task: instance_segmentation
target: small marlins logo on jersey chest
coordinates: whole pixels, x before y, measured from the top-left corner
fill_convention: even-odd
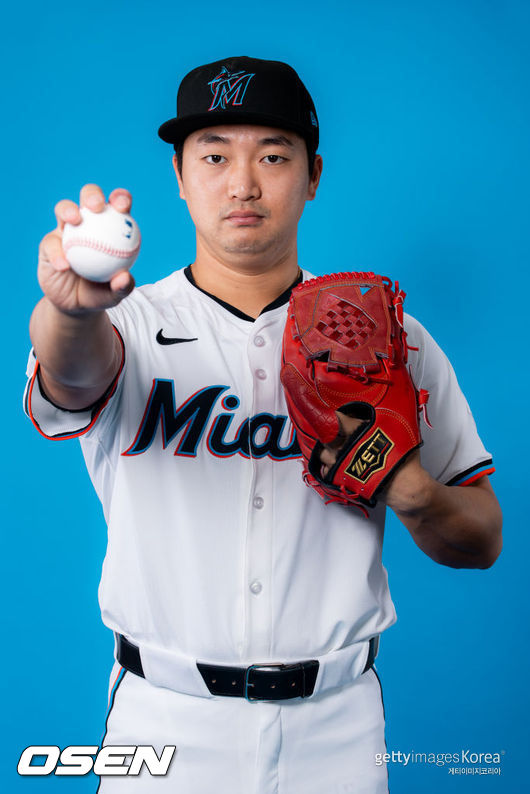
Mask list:
[[[262,412],[235,422],[235,411],[240,407],[240,399],[234,394],[224,394],[230,387],[226,385],[207,386],[199,390],[177,407],[175,397],[174,380],[154,378],[145,410],[132,444],[121,455],[134,456],[145,453],[151,446],[160,430],[163,450],[167,448],[175,439],[179,439],[173,455],[196,458],[201,441],[205,438],[208,451],[216,457],[227,457],[237,454],[249,458],[262,458],[267,456],[275,460],[283,460],[300,457],[301,453],[289,416]]]

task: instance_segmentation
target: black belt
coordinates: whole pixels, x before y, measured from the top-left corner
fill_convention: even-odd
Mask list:
[[[301,662],[285,664],[266,663],[250,665],[248,668],[213,665],[197,662],[197,666],[210,692],[214,695],[244,697],[249,700],[280,700],[298,697],[309,697],[313,693],[319,666],[318,660],[310,660]],[[139,648],[130,642],[122,634],[116,634],[117,646],[117,660],[123,668],[141,677],[145,677],[141,661]],[[370,639],[368,656],[363,673],[367,672],[373,665],[378,651],[379,636]]]

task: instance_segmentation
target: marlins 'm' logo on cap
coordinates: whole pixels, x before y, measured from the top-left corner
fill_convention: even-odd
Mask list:
[[[317,150],[319,137],[318,122],[314,104],[306,88],[294,69],[284,62],[259,59],[244,56],[234,56],[220,59],[214,62],[195,68],[184,77],[177,92],[177,115],[160,126],[159,133],[161,139],[175,145],[182,143],[187,136],[199,129],[217,125],[245,124],[266,126],[295,131],[305,139],[311,161]]]
[[[208,83],[211,89],[213,96],[212,102],[208,110],[211,111],[219,108],[225,110],[230,103],[235,106],[241,106],[250,81],[256,74],[243,71],[231,73],[224,65],[221,72]]]

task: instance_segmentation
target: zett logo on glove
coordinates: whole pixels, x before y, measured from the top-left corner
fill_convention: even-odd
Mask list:
[[[372,474],[384,468],[388,454],[394,446],[393,442],[378,428],[367,441],[359,447],[356,453],[349,464],[345,469],[345,474],[350,476],[361,482],[366,482]]]

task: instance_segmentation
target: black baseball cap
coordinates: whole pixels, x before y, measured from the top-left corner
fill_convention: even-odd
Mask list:
[[[182,142],[188,134],[202,128],[225,124],[254,124],[281,128],[295,131],[305,139],[309,153],[315,154],[318,146],[319,136],[318,118],[312,98],[295,70],[286,63],[252,58],[245,56],[227,58],[195,68],[183,78],[177,93],[177,115],[160,126],[158,134],[166,142],[176,144]]]

